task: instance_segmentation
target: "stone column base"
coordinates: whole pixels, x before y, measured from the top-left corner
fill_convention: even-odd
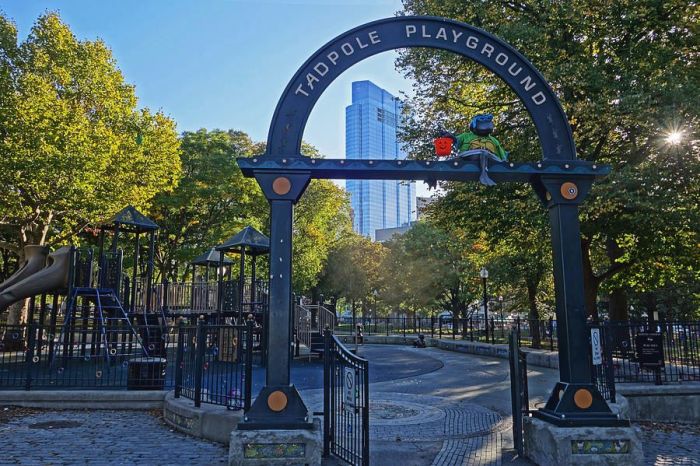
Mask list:
[[[314,418],[313,429],[309,430],[302,429],[288,430],[233,430],[230,435],[229,454],[229,466],[301,465],[316,466],[320,465],[323,448],[322,432],[320,419]]]
[[[557,465],[596,465],[635,466],[642,464],[644,460],[641,441],[637,430],[632,427],[559,427],[539,419],[530,417],[524,419],[524,433],[525,453],[528,458],[537,464],[542,466]]]

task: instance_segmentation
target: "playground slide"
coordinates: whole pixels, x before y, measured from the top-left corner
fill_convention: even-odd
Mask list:
[[[25,262],[15,273],[6,280],[0,284],[0,293],[4,290],[21,281],[42,269],[46,266],[46,261],[49,250],[46,246],[28,245],[24,247]]]
[[[30,275],[26,276],[21,280],[16,282],[10,286],[0,290],[0,312],[4,311],[10,305],[22,299],[33,296],[45,293],[50,293],[67,287],[71,258],[70,247],[65,246],[48,255],[48,265],[44,268]]]

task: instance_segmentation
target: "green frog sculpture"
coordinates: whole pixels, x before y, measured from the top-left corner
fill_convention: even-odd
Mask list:
[[[493,115],[489,114],[481,114],[473,117],[470,123],[468,132],[461,133],[456,135],[446,130],[442,130],[440,137],[447,137],[451,138],[458,157],[470,160],[474,160],[479,159],[481,171],[479,181],[486,186],[492,186],[496,184],[488,175],[488,161],[503,162],[507,161],[509,155],[497,139],[490,134],[494,131]]]

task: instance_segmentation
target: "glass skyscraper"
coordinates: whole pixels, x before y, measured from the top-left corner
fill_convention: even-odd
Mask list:
[[[346,159],[378,159],[391,160],[406,159],[406,154],[401,150],[397,135],[397,126],[401,124],[401,113],[402,105],[398,98],[369,81],[352,82],[352,104],[346,108]],[[416,218],[416,190],[414,181],[378,180],[346,180],[346,189],[351,193],[351,204],[353,211],[353,226],[355,231],[375,241],[375,230],[407,225]]]

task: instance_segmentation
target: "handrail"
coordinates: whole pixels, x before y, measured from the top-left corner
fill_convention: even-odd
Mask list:
[[[304,306],[297,304],[295,308],[294,324],[296,332],[296,338],[298,343],[306,346],[310,351],[311,345],[311,323],[312,317],[311,310]]]
[[[335,344],[339,349],[340,356],[341,356],[357,364],[361,364],[365,365],[368,364],[368,360],[359,356],[353,352],[348,349],[340,339],[336,335],[331,333],[330,335]]]
[[[327,328],[334,331],[336,326],[336,321],[337,319],[335,313],[321,305],[318,305],[318,325],[319,331],[323,331]]]
[[[316,320],[312,319],[312,330],[322,334],[325,329],[335,330],[336,324],[336,316],[333,312],[321,305],[317,304],[311,305],[299,305],[311,312],[316,314]]]

